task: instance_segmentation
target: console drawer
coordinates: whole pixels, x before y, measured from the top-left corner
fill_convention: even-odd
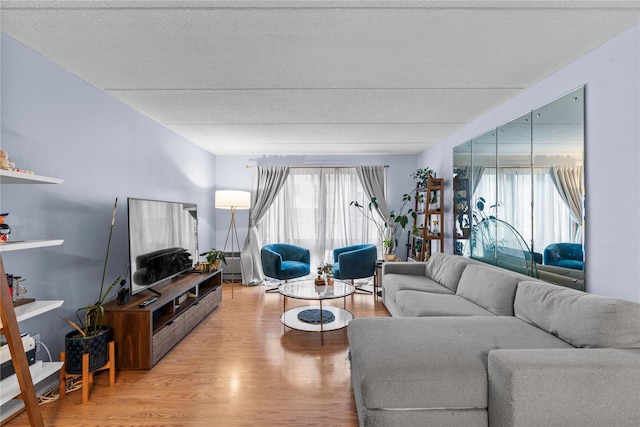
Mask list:
[[[201,320],[206,316],[207,312],[205,303],[201,300],[193,305],[184,313],[185,325],[185,333],[187,333],[200,323]]]
[[[206,308],[206,314],[212,311],[219,305],[222,300],[222,286],[220,286],[208,294],[201,300],[201,304],[204,304]]]
[[[185,336],[185,316],[178,316],[163,327],[153,335],[152,344],[153,349],[152,354],[153,364],[155,364]]]

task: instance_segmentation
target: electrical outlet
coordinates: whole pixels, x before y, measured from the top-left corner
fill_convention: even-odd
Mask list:
[[[34,342],[35,340],[35,345],[36,353],[40,351],[40,334],[37,334],[33,336]]]

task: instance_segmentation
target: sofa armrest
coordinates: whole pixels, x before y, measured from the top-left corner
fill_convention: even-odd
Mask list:
[[[421,276],[425,276],[425,262],[384,262],[382,268],[382,275],[387,274],[401,274]]]
[[[637,400],[640,395],[640,349],[627,350],[617,349],[537,349],[533,350],[492,350],[488,356],[489,402],[489,426],[561,425],[568,426],[637,425],[640,421],[640,407]]]

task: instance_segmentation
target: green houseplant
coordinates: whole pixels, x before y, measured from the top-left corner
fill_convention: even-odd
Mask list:
[[[208,251],[201,253],[200,256],[204,256],[208,264],[214,271],[220,269],[221,263],[227,264],[224,251],[217,250],[213,248]]]
[[[382,239],[385,258],[391,260],[396,258],[394,252],[397,245],[397,234],[407,226],[410,217],[414,219],[417,217],[417,212],[408,204],[416,197],[419,203],[424,202],[424,196],[418,193],[416,189],[426,186],[429,178],[434,176],[434,171],[427,167],[419,169],[412,173],[411,177],[418,180],[417,186],[408,193],[403,194],[401,207],[398,213],[391,211],[388,218],[383,218],[382,224],[373,217],[372,212],[378,208],[378,203],[376,198],[372,197],[366,208],[357,201],[353,201],[349,204],[359,209],[364,217],[370,220],[375,224]]]
[[[82,357],[83,353],[89,353],[89,371],[93,371],[108,363],[108,343],[111,329],[104,324],[105,313],[104,304],[107,297],[118,283],[122,286],[125,282],[120,276],[115,279],[105,291],[105,280],[110,248],[116,213],[118,199],[116,197],[112,215],[111,224],[98,300],[93,304],[79,308],[76,312],[77,322],[65,319],[74,329],[65,336],[65,364],[66,372],[71,374],[82,373]]]
[[[427,186],[428,181],[430,177],[435,177],[435,172],[428,167],[415,170],[410,176],[418,181],[417,186],[423,188]]]

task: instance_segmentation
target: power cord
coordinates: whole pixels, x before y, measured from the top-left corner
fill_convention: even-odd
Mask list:
[[[42,394],[39,398],[39,403],[40,405],[53,402],[60,399],[60,393],[59,386],[57,386]],[[66,389],[66,393],[69,393],[78,390],[82,388],[82,379],[81,374],[67,379],[65,383]]]
[[[60,397],[59,385],[52,388],[41,395],[38,399],[40,405],[52,402],[58,400]],[[67,379],[65,384],[67,393],[78,390],[82,388],[82,376],[78,375]],[[44,348],[49,358],[49,362],[53,361],[51,354],[47,346],[41,341],[38,344]]]
[[[51,354],[47,346],[41,341],[39,342],[39,346],[45,347],[44,348],[48,356],[49,360],[49,362],[53,362]]]

